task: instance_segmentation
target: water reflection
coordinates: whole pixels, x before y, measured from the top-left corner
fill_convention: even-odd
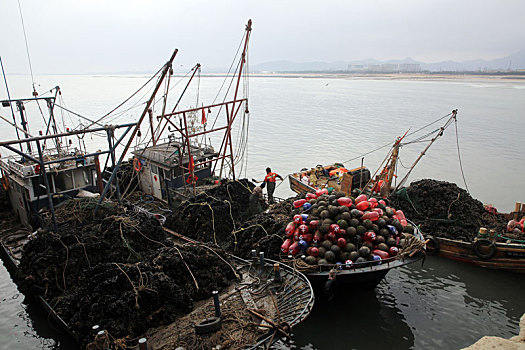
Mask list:
[[[306,349],[368,349],[373,348],[406,349],[411,348],[414,344],[414,336],[401,311],[396,305],[395,296],[383,292],[380,287],[376,290],[370,290],[365,292],[349,293],[345,295],[339,295],[330,302],[323,300],[317,300],[314,309],[305,322],[294,329],[296,346]]]
[[[493,335],[507,338],[517,334],[519,319],[525,311],[525,301],[520,295],[525,283],[521,276],[500,271],[493,271],[452,261],[438,257],[432,257],[427,259],[424,267],[414,265],[391,272],[387,277],[387,282],[378,286],[393,294],[408,323],[414,331],[415,341],[415,348],[460,348],[471,344],[485,335]]]

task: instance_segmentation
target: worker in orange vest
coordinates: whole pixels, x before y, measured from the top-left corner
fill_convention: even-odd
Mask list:
[[[261,184],[261,188],[264,188],[265,185],[267,185],[268,201],[271,205],[271,203],[275,203],[273,195],[274,192],[276,187],[275,182],[276,182],[276,178],[279,178],[282,182],[283,178],[279,175],[271,171],[271,168],[267,167],[266,170],[267,175],[265,177],[262,186]]]

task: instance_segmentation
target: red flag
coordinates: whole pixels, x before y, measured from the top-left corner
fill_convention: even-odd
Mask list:
[[[194,170],[194,160],[192,155],[189,160],[189,162],[188,169],[190,174],[192,174]]]
[[[201,124],[205,124],[207,121],[206,117],[206,113],[203,107],[202,111],[202,115]]]

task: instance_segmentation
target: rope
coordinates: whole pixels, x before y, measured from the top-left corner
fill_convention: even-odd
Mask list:
[[[117,106],[100,118],[93,123],[89,125],[84,129],[86,129],[90,127],[94,124],[98,123],[105,118],[111,114],[119,108],[126,103],[137,94],[146,86],[164,69],[165,65],[163,65],[153,76],[136,91],[130,96],[125,100],[122,102]]]
[[[463,169],[461,157],[460,152],[459,140],[457,122],[457,120],[458,119],[454,118],[455,122],[456,140],[457,149],[459,162],[462,176],[467,192],[468,193],[470,194],[466,181]]]
[[[347,163],[363,157],[369,154],[373,153],[386,147],[387,147],[391,146],[392,142],[390,142],[386,144],[368,152],[362,154],[358,156],[345,161],[342,163]],[[407,136],[413,135],[414,134],[438,122],[450,116],[453,113],[450,113],[418,129],[406,135]],[[438,128],[427,135],[425,137],[429,136],[430,135],[439,130]],[[405,143],[403,144],[408,144],[413,143],[411,142],[409,143]]]
[[[25,26],[23,18],[20,0],[18,0],[18,4],[19,10],[22,26],[25,42],[26,51],[28,59],[30,71],[32,82],[33,87],[33,91],[34,95],[36,93],[36,89],[35,84],[33,72],[30,55],[28,45],[27,34],[26,36]]]
[[[508,237],[505,236],[501,234],[496,234],[496,238],[497,237],[501,238],[507,241],[516,242],[521,244],[525,244],[525,240],[521,240],[515,239]]]

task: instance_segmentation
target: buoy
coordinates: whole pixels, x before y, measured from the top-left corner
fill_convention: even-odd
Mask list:
[[[364,201],[367,201],[367,196],[364,194],[362,194],[355,198],[356,205],[357,204],[358,204]]]
[[[337,201],[339,205],[348,207],[352,206],[352,200],[350,198],[344,197],[340,197],[342,198],[338,198]]]
[[[370,231],[369,231],[365,233],[363,237],[363,240],[367,242],[373,242],[376,238],[376,234],[374,232]]]
[[[304,205],[307,201],[306,199],[301,199],[297,200],[293,202],[294,208],[298,208]]]
[[[294,222],[291,222],[286,226],[285,230],[285,234],[287,237],[291,237],[296,229],[295,226]]]
[[[356,208],[361,211],[365,211],[369,209],[370,207],[370,203],[367,201],[362,201],[358,203],[357,202]]]
[[[396,256],[398,254],[399,250],[397,247],[393,246],[389,248],[389,252],[388,252],[391,257]]]
[[[372,221],[377,221],[379,219],[379,215],[380,216],[378,212],[365,212],[362,217],[363,221],[364,220],[368,219]]]
[[[300,250],[300,248],[298,242],[294,242],[294,243],[290,245],[288,253],[292,255],[293,256],[297,255],[297,254]]]
[[[390,257],[389,253],[379,249],[374,249],[372,252],[372,254],[381,258],[382,259],[388,259]]]
[[[140,172],[142,169],[142,164],[140,160],[139,159],[135,157],[133,160],[133,166],[135,171]]]
[[[340,226],[336,224],[331,224],[330,227],[330,232],[332,232],[336,234],[338,234],[340,231]]]
[[[313,193],[307,193],[306,195],[306,199],[309,200],[318,198],[317,197],[317,195]]]
[[[292,243],[292,240],[290,239],[286,239],[281,246],[281,251],[285,254],[287,254]]]
[[[308,226],[304,224],[300,225],[298,229],[299,229],[299,233],[304,235],[305,234],[308,232]]]

